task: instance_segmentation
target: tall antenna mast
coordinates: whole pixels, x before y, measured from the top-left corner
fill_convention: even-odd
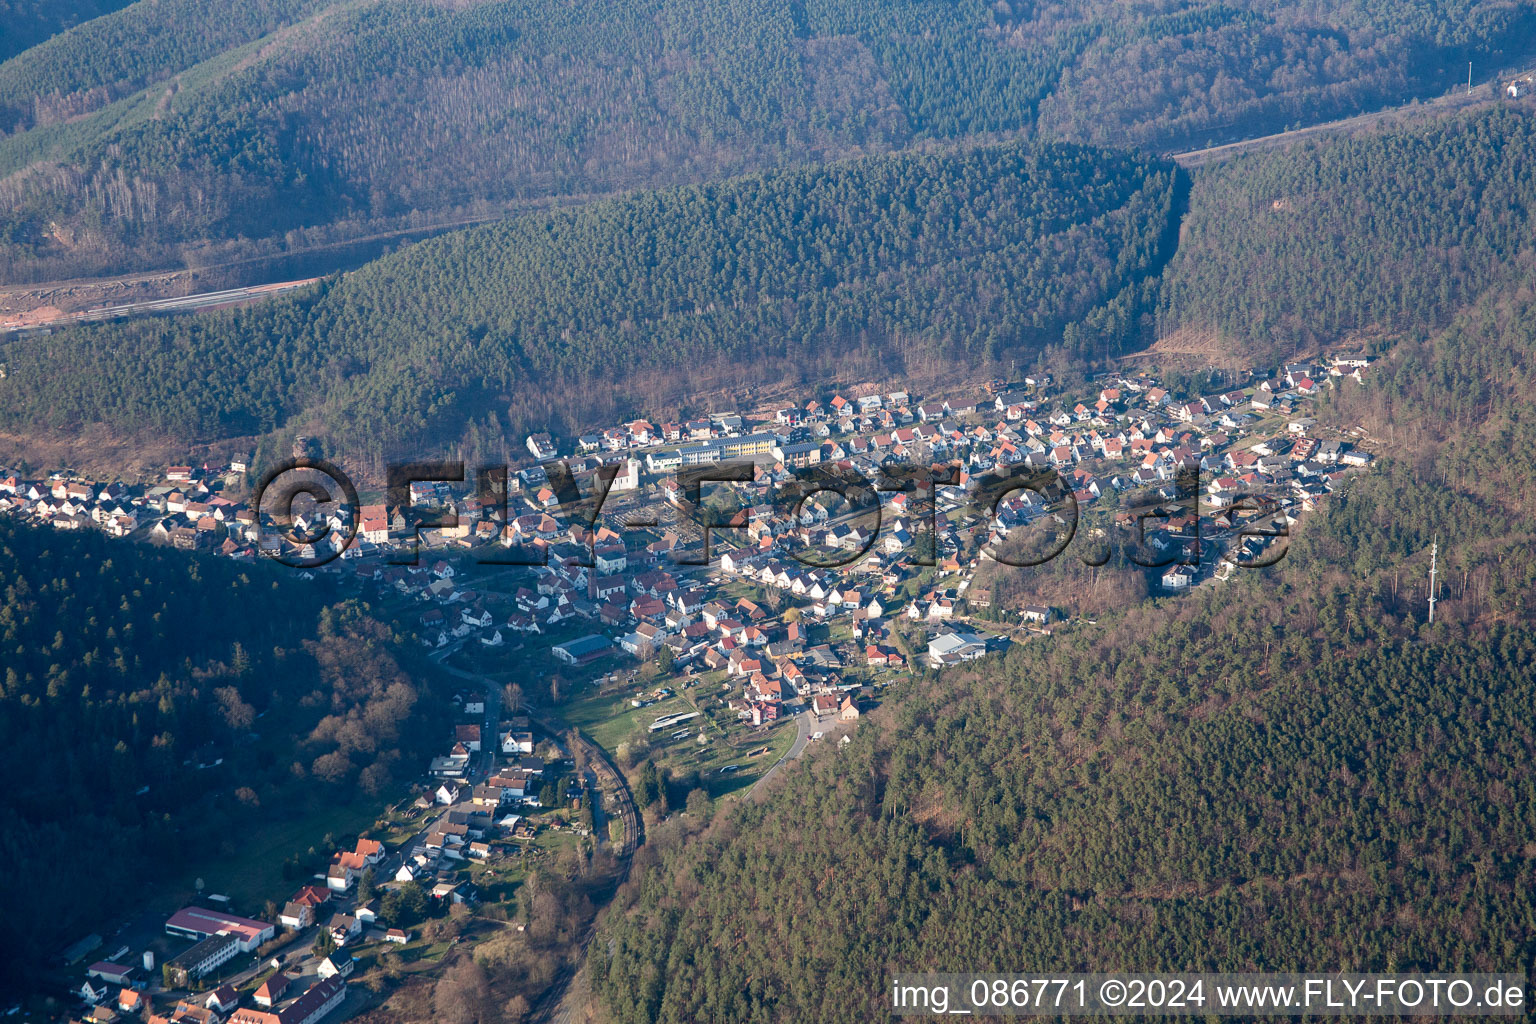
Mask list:
[[[1431,625],[1433,621],[1437,590],[1436,580],[1437,566],[1437,540],[1432,546],[1432,553],[1430,579],[1430,588],[1428,606],[1428,621]]]
[[[1469,61],[1468,72],[1467,95],[1471,96],[1472,88],[1472,62]]]

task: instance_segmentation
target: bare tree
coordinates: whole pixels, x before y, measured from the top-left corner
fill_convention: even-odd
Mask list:
[[[472,957],[463,956],[446,970],[433,988],[433,1005],[437,1019],[444,1024],[476,1024],[487,1016],[490,989],[483,969]]]

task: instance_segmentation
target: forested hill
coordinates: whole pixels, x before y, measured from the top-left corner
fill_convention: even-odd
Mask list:
[[[127,6],[133,0],[0,0],[0,61],[4,61],[69,28]]]
[[[328,805],[332,815],[413,775],[427,738],[437,739],[445,720],[394,660],[389,633],[353,605],[328,606],[323,592],[263,565],[247,565],[109,540],[101,534],[43,530],[0,519],[0,769],[0,852],[13,883],[0,888],[0,916],[23,925],[0,930],[0,992],[145,895],[189,872],[205,875],[212,887],[233,884],[228,869],[253,835]]]
[[[904,702],[888,735],[864,727],[850,747],[820,757],[772,800],[740,807],[683,847],[644,853],[625,909],[612,911],[590,952],[595,988],[615,1024],[710,1020],[867,1021],[887,1010],[892,972],[1237,971],[1488,971],[1529,969],[1536,874],[1528,847],[1536,796],[1526,764],[1535,741],[1525,709],[1536,696],[1536,635],[1526,628],[1454,648],[1395,645],[1265,670],[1262,645],[1231,658],[1239,633],[1221,624],[1195,644],[1214,618],[1242,619],[1230,608],[1124,635],[1124,647],[1016,656],[987,678],[947,678]],[[1120,655],[1149,646],[1161,659]]]
[[[1536,23],[1531,0],[1318,0],[1301,6],[1260,0],[1163,0],[1150,4],[958,0],[600,0],[439,3],[418,0],[142,0],[49,39],[0,66],[0,221],[0,280],[50,280],[183,261],[206,262],[479,212],[494,204],[671,184],[942,139],[1040,129],[1053,138],[1183,149],[1444,92],[1471,59],[1489,71],[1524,60]]]
[[[712,386],[806,381],[863,368],[882,378],[962,363],[972,377],[992,359],[1108,355],[1145,339],[1141,314],[1158,300],[1157,331],[1166,337],[1185,329],[1280,356],[1365,333],[1385,340],[1394,330],[1442,324],[1489,289],[1530,278],[1536,187],[1536,117],[1513,107],[1456,117],[1418,128],[1255,155],[1196,176],[1170,263],[1185,186],[1167,163],[1070,144],[992,147],[879,157],[627,196],[444,236],[384,258],[306,297],[237,311],[83,327],[1,346],[0,428],[71,436],[96,423],[119,436],[207,440],[287,429],[324,435],[341,451],[376,456],[466,442],[466,453],[498,457],[501,437],[527,429],[573,430],[613,422],[627,412],[653,413]]]
[[[1381,336],[1413,327],[1439,326],[1487,288],[1531,280],[1536,243],[1536,118],[1516,108],[1457,117],[1416,129],[1308,145],[1287,152],[1255,155],[1197,174],[1179,250],[1165,277],[1160,333],[1186,328],[1218,331],[1229,340],[1258,343],[1290,352],[1333,343],[1353,331],[1369,330]]]
[[[1525,605],[1521,620],[1422,628],[1422,601],[1395,602],[1391,572],[1350,575],[1324,556],[1336,541],[1325,535],[1297,575],[1247,577],[1178,601],[1151,603],[1014,648],[1003,661],[886,693],[884,708],[862,721],[850,745],[813,751],[766,801],[743,801],[687,841],[653,837],[590,948],[594,991],[614,1024],[709,1020],[866,1021],[887,1013],[892,972],[1531,970],[1536,909],[1536,779],[1527,769],[1536,746],[1529,709],[1536,696],[1536,632],[1529,623],[1530,558],[1502,569],[1502,616]],[[1407,474],[1349,499],[1359,506],[1319,527],[1347,548],[1364,546],[1401,526],[1421,539],[1437,521],[1402,523],[1413,514],[1455,503],[1442,486]],[[1398,564],[1403,555],[1379,547],[1361,555]],[[1405,581],[1423,576],[1417,562],[1402,570]],[[699,830],[697,817],[671,827]]]
[[[1031,358],[1053,344],[1084,355],[1115,351],[1137,332],[1151,283],[1170,249],[1179,178],[1172,164],[1089,147],[1016,145],[882,157],[635,195],[445,236],[387,257],[309,297],[236,312],[81,328],[5,347],[8,375],[0,384],[0,422],[19,431],[74,430],[97,421],[124,435],[148,430],[181,438],[242,435],[305,423],[337,450],[387,456],[406,446],[458,441],[468,429],[499,440],[505,431],[599,425],[628,410],[648,411],[712,381],[816,380],[867,361],[882,378],[958,360],[972,371],[1002,357]]]

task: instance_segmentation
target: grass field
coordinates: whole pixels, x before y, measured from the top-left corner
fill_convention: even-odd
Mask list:
[[[697,771],[710,797],[717,798],[748,788],[792,745],[796,729],[793,720],[788,717],[761,733],[739,721],[716,701],[723,673],[709,673],[695,687],[640,709],[630,706],[632,693],[588,697],[562,707],[562,716],[612,755],[620,744],[643,731],[657,763],[680,775]],[[647,727],[663,715],[700,710],[701,717],[652,734]],[[740,770],[722,775],[720,769],[734,763],[741,766]],[[708,740],[702,747],[695,739],[702,728]],[[687,729],[689,736],[673,741],[672,734]],[[748,756],[762,748],[767,748],[755,756]]]
[[[562,709],[563,717],[612,755],[618,745],[638,731],[646,730],[652,722],[665,715],[696,710],[694,704],[684,696],[674,696],[642,708],[633,708],[630,704],[631,694],[613,696],[593,696],[568,705]],[[658,734],[646,734],[654,745],[658,736],[664,736],[675,730],[665,730]],[[699,720],[692,720],[676,728],[696,727]]]
[[[697,748],[680,759],[678,767],[687,771],[698,769],[705,789],[713,800],[747,790],[792,746],[797,730],[795,719],[786,716],[763,733],[752,731],[734,732],[728,741],[714,741],[702,748]],[[719,769],[732,764],[741,765],[740,770],[722,775]]]
[[[634,667],[635,662],[616,647],[613,654],[583,668],[573,668],[553,656],[550,649],[554,646],[594,633],[603,633],[596,623],[577,618],[552,626],[545,626],[542,634],[522,634],[503,628],[504,647],[487,648],[473,638],[448,659],[449,664],[460,669],[488,676],[502,682],[518,682],[534,692],[542,688],[537,682],[554,674],[569,680],[582,681],[617,669]]]

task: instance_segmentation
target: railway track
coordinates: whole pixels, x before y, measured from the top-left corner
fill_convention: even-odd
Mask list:
[[[629,860],[643,839],[643,827],[632,794],[624,777],[612,763],[606,752],[576,729],[561,720],[542,714],[528,707],[530,721],[549,734],[558,736],[569,735],[580,745],[602,789],[611,794],[616,805],[614,809],[623,825],[624,836],[616,855],[625,862],[623,873],[627,874]]]
[[[643,840],[643,824],[627,781],[602,748],[564,720],[525,703],[523,709],[532,724],[551,736],[568,737],[583,751],[601,789],[613,795],[614,810],[623,827],[623,837],[616,852],[619,867],[608,896],[594,902],[601,906],[627,879],[635,851]],[[585,959],[586,951],[596,931],[595,918],[579,941],[580,954],[575,965],[567,965],[558,972],[553,983],[533,1007],[529,1019],[547,1024],[576,1024],[580,1001],[571,997],[570,987]],[[467,672],[439,662],[436,666],[453,676],[477,682],[486,687],[489,695],[499,693],[499,684],[487,677]]]
[[[643,826],[626,780],[601,747],[564,722],[541,714],[529,706],[527,710],[531,722],[552,735],[572,737],[573,744],[581,747],[601,789],[613,795],[618,819],[623,826],[623,838],[616,853],[620,866],[612,887],[614,894],[628,877],[634,853],[643,838]],[[571,987],[585,961],[587,950],[596,932],[595,917],[579,941],[580,955],[574,964],[563,967],[550,987],[532,1009],[529,1019],[544,1024],[577,1024],[582,1000],[571,992]]]

